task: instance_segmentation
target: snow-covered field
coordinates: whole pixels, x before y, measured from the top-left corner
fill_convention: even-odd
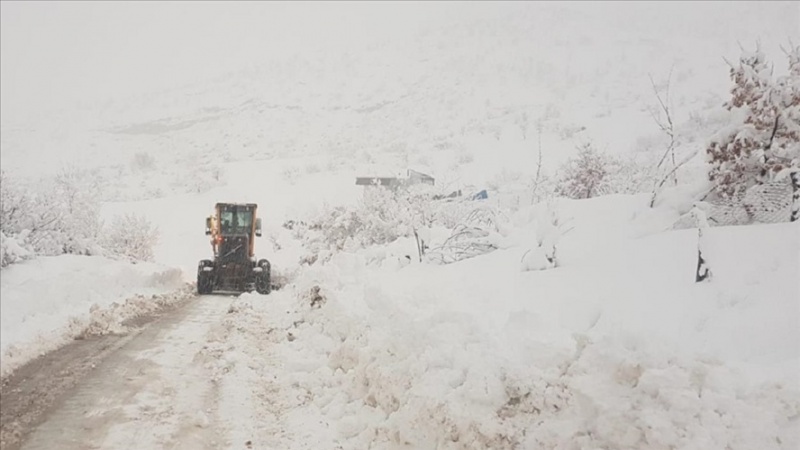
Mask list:
[[[679,184],[650,209],[648,193],[535,203],[529,192],[540,160],[550,180],[583,143],[652,167],[666,143],[650,113],[658,105],[648,74],[664,95],[668,73],[681,158],[698,149],[729,118],[721,108],[731,84],[725,59],[738,58],[737,41],[749,48],[757,38],[780,72],[786,64],[778,46],[799,36],[800,6],[789,3],[618,4],[611,15],[604,4],[506,3],[441,4],[416,15],[407,28],[389,25],[394,5],[370,28],[376,38],[281,49],[216,77],[82,105],[79,109],[25,114],[3,102],[1,163],[6,174],[33,183],[69,162],[99,185],[104,220],[126,212],[140,214],[159,228],[153,263],[132,264],[97,256],[40,257],[5,267],[0,275],[0,349],[3,374],[83,333],[119,332],[122,321],[169,303],[184,300],[198,260],[211,255],[203,221],[216,202],[256,202],[265,227],[255,255],[268,258],[287,285],[268,296],[245,294],[236,299],[200,297],[192,307],[202,318],[176,325],[162,346],[134,357],[155,364],[162,377],[123,408],[125,418],[100,441],[114,448],[129,448],[145,425],[154,431],[152,446],[191,445],[214,434],[227,449],[251,440],[255,448],[316,448],[791,449],[800,447],[800,230],[798,223],[711,228],[704,236],[704,254],[713,274],[709,282],[695,283],[698,230],[672,226],[690,210],[691,195],[706,176],[701,156],[678,171]],[[311,265],[299,263],[311,251],[308,238],[283,226],[288,221],[310,221],[338,206],[361,205],[362,188],[353,184],[356,176],[404,175],[408,167],[434,175],[440,192],[489,190],[488,204],[502,219],[492,238],[496,251],[447,265],[419,261],[413,238],[362,248],[352,243]],[[551,211],[571,228],[558,242],[558,267],[549,268],[535,248]],[[213,393],[219,397],[215,419],[188,393]],[[431,229],[430,245],[441,244],[450,230]],[[191,435],[180,422],[185,415],[206,434]],[[358,19],[343,14],[339,27]],[[158,388],[176,395],[159,399]]]

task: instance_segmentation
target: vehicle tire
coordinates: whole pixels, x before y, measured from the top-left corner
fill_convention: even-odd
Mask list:
[[[255,284],[256,290],[259,294],[266,295],[271,292],[271,267],[270,263],[265,259],[263,259],[258,261],[257,267],[263,269],[255,274]]]
[[[214,279],[213,270],[204,270],[204,268],[209,267],[213,268],[213,263],[209,260],[201,260],[198,266],[197,279],[197,290],[199,295],[204,295],[212,293],[214,286]]]

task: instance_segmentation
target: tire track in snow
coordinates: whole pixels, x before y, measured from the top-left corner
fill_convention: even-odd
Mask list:
[[[293,369],[295,362],[291,359],[303,356],[288,354],[285,345],[293,340],[292,334],[295,330],[296,290],[288,287],[267,296],[245,295],[233,302],[229,316],[225,323],[227,345],[219,361],[228,361],[227,369],[234,375],[222,378],[220,396],[220,416],[222,421],[233,425],[230,431],[231,448],[241,448],[242,443],[249,443],[254,449],[271,448],[315,449],[332,448],[333,442],[327,423],[322,421],[316,408],[311,405],[313,395],[302,386]]]
[[[278,387],[270,386],[270,381],[281,366],[281,362],[269,351],[275,344],[277,333],[263,322],[263,316],[254,312],[250,301],[236,299],[229,310],[229,314],[224,323],[226,345],[219,360],[225,362],[224,369],[233,375],[222,378],[220,384],[220,411],[221,420],[231,424],[229,439],[234,449],[249,443],[252,448],[291,448],[294,442],[285,440],[284,428],[281,422],[285,410]],[[259,301],[268,302],[259,306],[273,305],[283,294],[274,291],[268,298],[254,297]]]

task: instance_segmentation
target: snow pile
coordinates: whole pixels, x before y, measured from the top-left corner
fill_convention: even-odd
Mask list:
[[[443,266],[413,263],[400,268],[367,264],[367,252],[337,254],[326,264],[314,265],[299,275],[297,282],[269,298],[246,294],[236,301],[234,326],[252,343],[249,364],[267,357],[281,361],[283,370],[269,374],[268,386],[279,386],[286,403],[293,406],[284,426],[299,433],[310,424],[326,423],[313,437],[318,445],[351,448],[383,447],[442,448],[795,448],[800,442],[800,387],[795,376],[800,368],[800,306],[797,302],[798,224],[781,224],[711,229],[706,243],[715,276],[711,283],[694,283],[697,237],[692,229],[647,235],[630,217],[646,205],[647,196],[619,197],[563,203],[563,213],[574,219],[575,229],[560,241],[558,268],[524,273],[518,266],[525,246],[512,245],[478,257]]]
[[[95,303],[89,310],[90,314],[88,320],[72,319],[70,323],[70,331],[79,330],[78,338],[110,334],[125,334],[129,328],[125,323],[131,320],[151,314],[167,307],[174,306],[196,295],[196,287],[186,283],[182,288],[162,294],[143,295],[138,294],[126,299],[121,303],[114,302],[104,309]]]
[[[24,241],[25,235],[22,235],[14,237],[8,237],[0,230],[0,267],[4,267],[15,263],[20,262],[33,256],[33,252],[24,246]]]
[[[4,375],[37,355],[52,349],[75,337],[124,331],[123,322],[194,295],[193,288],[185,284],[180,271],[149,263],[132,264],[99,257],[64,255],[56,257],[42,257],[16,264],[5,269],[0,280],[0,351],[2,355],[2,371]]]

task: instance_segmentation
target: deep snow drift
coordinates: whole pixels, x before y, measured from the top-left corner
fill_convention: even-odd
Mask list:
[[[714,276],[711,282],[695,283],[697,230],[655,231],[646,196],[561,202],[560,212],[574,220],[575,230],[563,239],[559,268],[542,271],[521,271],[520,262],[526,243],[510,233],[508,246],[487,255],[444,266],[414,263],[402,267],[371,259],[375,252],[340,253],[328,263],[303,270],[293,285],[271,297],[244,294],[235,304],[235,327],[246,339],[244,364],[252,367],[264,358],[280,359],[282,370],[253,381],[283,393],[280,398],[294,407],[286,420],[299,445],[352,448],[596,448],[789,449],[800,445],[800,385],[800,302],[798,296],[800,226],[791,224],[712,229],[706,245]],[[276,346],[259,352],[259,340],[266,338]],[[515,215],[520,226],[531,216],[528,210]],[[242,358],[240,345],[231,356]]]

